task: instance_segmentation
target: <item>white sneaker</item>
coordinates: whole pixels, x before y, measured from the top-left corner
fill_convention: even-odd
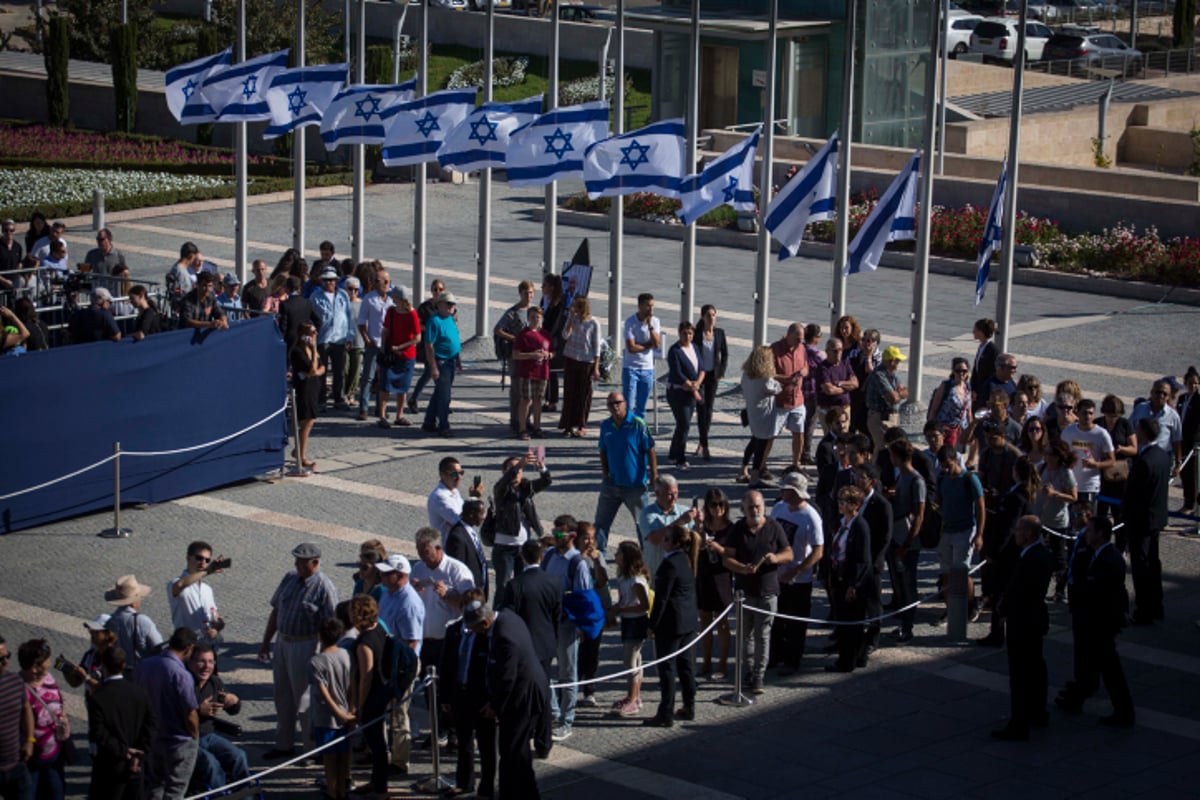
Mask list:
[[[552,741],[556,742],[560,742],[564,741],[572,735],[572,727],[569,725],[562,724],[558,725],[555,725],[552,730]]]

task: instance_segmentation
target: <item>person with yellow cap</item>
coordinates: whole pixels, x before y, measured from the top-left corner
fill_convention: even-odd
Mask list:
[[[873,370],[867,381],[865,394],[868,428],[873,444],[873,454],[877,454],[884,444],[883,435],[888,428],[896,425],[898,421],[900,404],[908,398],[908,387],[901,383],[898,371],[899,364],[907,358],[896,346],[888,346],[882,353],[882,369]]]

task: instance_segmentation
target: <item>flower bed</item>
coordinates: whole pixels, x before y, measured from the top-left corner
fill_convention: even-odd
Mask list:
[[[163,165],[231,165],[234,160],[232,151],[213,147],[207,147],[155,137],[75,130],[34,124],[26,125],[0,124],[0,153],[6,161],[21,159],[44,165],[52,165],[65,162],[152,167]],[[268,163],[278,161],[271,157],[250,156],[252,163]]]
[[[509,58],[502,57],[493,59],[493,88],[500,88],[518,85],[525,82],[529,59],[524,57]],[[474,87],[482,87],[485,81],[483,60],[457,67],[450,75],[446,84],[446,89],[460,89]]]
[[[1154,227],[1139,232],[1124,222],[1096,233],[1073,234],[1062,231],[1055,221],[1022,213],[1017,216],[1016,244],[1032,247],[1040,266],[1047,269],[1200,288],[1200,238],[1178,237],[1163,241]],[[958,209],[935,206],[932,213],[930,249],[933,255],[971,260],[976,258],[985,223],[986,209],[969,205]],[[680,202],[647,193],[637,193],[625,197],[625,217],[677,223],[674,211],[680,207]],[[850,207],[850,237],[854,236],[879,200],[873,193],[856,199]],[[700,219],[697,224],[713,227],[735,227],[737,214],[729,206],[721,206]],[[590,212],[608,212],[609,199],[590,200],[583,194],[568,197],[564,204],[567,209]],[[811,224],[806,234],[807,240],[829,243],[835,242],[835,226],[832,221]],[[888,245],[896,250],[912,250],[914,243],[910,241]]]

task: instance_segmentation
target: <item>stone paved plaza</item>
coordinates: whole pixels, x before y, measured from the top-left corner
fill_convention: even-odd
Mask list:
[[[827,675],[824,631],[813,629],[801,672],[786,679],[768,675],[767,691],[752,708],[731,708],[713,703],[730,685],[702,684],[696,721],[663,731],[603,714],[624,691],[622,681],[600,684],[600,708],[579,710],[574,735],[537,766],[544,795],[551,798],[969,797],[973,798],[1196,797],[1200,774],[1200,697],[1193,685],[1200,668],[1197,542],[1176,535],[1184,520],[1176,518],[1162,543],[1167,599],[1166,622],[1125,632],[1119,643],[1137,707],[1139,727],[1130,733],[1097,726],[1107,701],[1094,699],[1077,718],[1058,714],[1026,744],[995,743],[987,734],[1008,711],[1005,653],[948,642],[935,607],[920,610],[915,641],[900,648],[886,638],[867,669],[848,675]],[[506,404],[489,343],[474,342],[465,351],[466,368],[455,385],[454,440],[425,437],[417,428],[384,430],[332,412],[318,420],[310,447],[320,472],[310,478],[249,481],[121,515],[133,538],[107,541],[95,535],[112,524],[111,513],[77,518],[0,538],[0,633],[11,645],[42,634],[71,660],[87,649],[82,621],[107,610],[102,596],[118,575],[133,572],[156,589],[143,608],[163,629],[170,627],[164,586],[183,568],[186,543],[203,537],[235,565],[211,581],[228,624],[222,668],[230,688],[245,698],[243,742],[255,766],[271,742],[270,672],[254,660],[274,585],[291,564],[290,550],[298,541],[316,541],[339,591],[346,595],[358,542],[374,536],[411,557],[438,459],[452,453],[490,486],[504,457],[526,449],[508,435]],[[1200,361],[1195,342],[1200,309],[1084,293],[1015,287],[1011,351],[1047,385],[1073,377],[1092,398],[1110,390],[1127,399],[1147,394],[1152,379]],[[232,262],[232,211],[228,203],[207,208],[111,213],[108,222],[136,277],[161,280],[186,239],[223,267]],[[428,278],[442,277],[460,301],[464,339],[474,333],[475,186],[430,185]],[[539,274],[541,191],[496,186],[491,319],[514,300],[516,282]],[[715,302],[731,342],[731,364],[740,365],[751,341],[753,252],[702,246],[697,254],[697,302]],[[931,276],[924,400],[947,371],[951,354],[973,355],[971,323],[994,312],[994,292],[976,309],[970,280]],[[592,517],[597,486],[595,440],[544,439],[555,484],[538,499],[540,515]],[[411,186],[382,185],[367,190],[366,252],[392,266],[393,281],[410,285]],[[669,240],[630,236],[625,242],[625,308],[640,291],[653,291],[666,329],[677,323],[680,244]],[[801,257],[772,267],[771,339],[791,320],[828,322],[829,264]],[[887,268],[849,281],[848,311],[906,350],[912,273]],[[736,420],[740,396],[726,394],[719,401],[712,460],[681,476],[681,502],[717,484],[739,499],[743,489],[733,482],[746,434]],[[274,198],[250,207],[250,254],[273,263],[290,243],[290,204]],[[327,237],[348,253],[350,196],[334,194],[308,202],[308,248]],[[593,307],[603,317],[607,234],[563,226],[559,231],[560,262],[587,236],[596,270]],[[1071,647],[1066,607],[1054,606],[1047,650],[1052,688],[1069,678]],[[273,774],[265,782],[272,796],[318,797],[312,767]],[[419,797],[411,782],[431,775],[428,753],[418,753],[410,782],[392,781],[393,797]],[[619,636],[606,632],[600,674],[620,670]],[[74,253],[90,245],[90,233],[81,219],[67,236]],[[923,555],[922,592],[931,591],[936,565],[932,553]],[[67,689],[77,731],[85,730],[81,694]],[[659,453],[664,465],[671,415],[662,403]],[[70,769],[70,795],[84,796],[84,769]],[[633,536],[631,519],[621,515],[613,536]],[[652,673],[643,687],[648,706],[658,695]],[[815,616],[825,616],[824,593],[818,589]],[[78,466],[64,452],[63,472]]]

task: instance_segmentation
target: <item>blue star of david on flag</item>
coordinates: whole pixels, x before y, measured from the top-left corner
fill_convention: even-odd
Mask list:
[[[298,115],[306,103],[307,93],[298,85],[292,92],[287,95],[289,107],[289,111],[294,115]]]
[[[422,136],[428,138],[434,131],[441,130],[436,116],[432,112],[427,110],[424,116],[416,120],[415,123]]]
[[[168,71],[165,76],[165,97],[169,111],[175,119],[186,124],[194,122],[208,122],[216,119],[216,113],[209,101],[200,102],[205,99],[196,95],[201,92],[204,81],[214,73],[223,69],[231,63],[232,49],[227,49],[218,54],[206,57],[177,66]],[[185,106],[191,105],[188,115],[184,113]]]
[[[640,165],[650,162],[647,153],[652,149],[652,145],[641,145],[635,138],[628,146],[619,148],[623,155],[619,163],[622,165],[628,165],[631,171],[635,171]],[[637,156],[631,155],[636,151]]]
[[[185,100],[190,98],[197,87],[196,83],[189,78],[186,83],[182,88]]]
[[[557,127],[552,135],[544,136],[546,143],[545,152],[554,155],[557,159],[561,161],[567,152],[576,150],[572,144],[573,133],[563,131],[561,127]],[[560,142],[556,147],[555,142]]]
[[[497,141],[496,130],[498,126],[497,122],[490,121],[486,115],[477,120],[472,122],[471,125],[472,132],[468,138],[479,143],[480,145],[484,145],[489,141]]]
[[[734,176],[730,176],[727,184],[722,191],[723,191],[723,195],[724,203],[729,204],[733,202],[736,195],[738,184],[738,179]]]
[[[242,93],[247,101],[257,93],[257,87],[258,75],[251,75],[244,80],[242,86],[243,86]]]
[[[288,50],[281,50],[217,69],[202,79],[182,108],[181,120],[188,123],[215,121],[222,122],[251,122],[272,119],[272,112],[265,95],[275,77],[287,68]],[[199,76],[193,73],[186,76],[181,74],[180,89],[186,84],[188,76],[199,81]]]
[[[380,99],[369,94],[362,99],[355,102],[356,110],[354,116],[363,118],[364,122],[369,122],[372,116],[380,116],[379,109],[380,103]]]

